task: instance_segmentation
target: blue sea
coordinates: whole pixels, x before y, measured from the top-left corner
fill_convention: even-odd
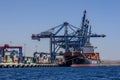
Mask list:
[[[120,80],[120,66],[103,66],[101,67],[46,67],[30,68],[0,68],[0,80]]]

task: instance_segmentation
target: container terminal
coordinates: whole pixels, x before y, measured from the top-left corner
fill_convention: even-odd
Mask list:
[[[96,34],[92,33],[92,31],[89,20],[86,17],[86,9],[83,14],[81,26],[77,27],[67,22],[65,22],[59,25],[47,30],[42,32],[38,34],[32,34],[31,38],[33,39],[31,40],[36,40],[40,41],[40,39],[44,39],[48,38],[50,42],[49,41],[50,45],[46,45],[46,46],[50,46],[50,50],[49,53],[39,52],[35,52],[33,53],[33,57],[27,57],[23,56],[22,46],[11,46],[8,44],[6,44],[2,46],[0,46],[0,67],[29,67],[52,66],[52,67],[55,66],[93,66],[100,65],[101,62],[100,55],[98,52],[94,52],[95,47],[91,44],[90,39],[93,38],[98,38],[102,37],[103,38],[107,36],[103,34]]]

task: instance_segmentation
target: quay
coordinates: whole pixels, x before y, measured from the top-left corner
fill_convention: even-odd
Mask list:
[[[0,68],[23,68],[36,67],[58,67],[58,64],[22,64],[24,63],[16,64],[6,64],[0,63]]]

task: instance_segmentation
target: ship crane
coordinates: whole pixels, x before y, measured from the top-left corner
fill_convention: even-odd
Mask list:
[[[34,40],[36,40],[40,41],[40,39],[47,38],[51,39],[50,40],[50,50],[51,58],[51,62],[54,63],[56,57],[56,53],[58,53],[62,47],[63,50],[64,49],[65,52],[72,52],[71,50],[73,49],[78,52],[82,52],[83,51],[83,47],[87,45],[86,44],[90,43],[90,38],[100,37],[104,37],[103,38],[107,36],[103,34],[102,35],[94,34],[93,34],[91,30],[91,26],[89,24],[89,20],[86,19],[86,12],[85,10],[83,16],[82,21],[82,23],[81,27],[76,27],[67,22],[64,22],[64,23],[50,29],[46,31],[42,32],[38,34],[32,34],[31,38]]]

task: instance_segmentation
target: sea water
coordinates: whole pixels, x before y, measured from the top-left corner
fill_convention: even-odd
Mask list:
[[[103,66],[101,67],[46,67],[30,68],[0,68],[0,80],[120,80],[120,66]]]

